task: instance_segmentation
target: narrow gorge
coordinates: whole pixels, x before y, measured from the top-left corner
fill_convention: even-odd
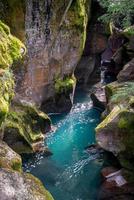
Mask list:
[[[134,200],[134,195],[134,0],[21,0],[0,0],[0,200]]]

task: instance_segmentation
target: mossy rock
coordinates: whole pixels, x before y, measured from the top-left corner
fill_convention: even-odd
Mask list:
[[[36,151],[40,151],[43,147],[44,136],[46,132],[51,129],[50,128],[51,122],[48,116],[44,113],[40,111],[36,108],[34,106],[25,104],[15,103],[12,107],[10,111],[7,115],[7,117],[4,124],[4,141],[6,141],[10,147],[12,147],[16,152],[21,153],[31,153]]]
[[[10,69],[8,68],[14,63],[12,62],[16,61],[21,58],[24,54],[26,50],[25,47],[20,40],[19,40],[10,33],[10,28],[1,21],[0,22],[0,126],[1,126],[9,110],[9,106],[12,98],[13,98],[14,94],[14,78],[12,73]]]
[[[134,82],[128,81],[129,82],[117,83],[119,82],[114,82],[110,84],[109,84],[105,87],[106,95],[107,100],[109,109],[110,110],[114,108],[114,106],[118,105],[122,105],[127,108],[129,107],[134,96]]]
[[[134,111],[130,109],[127,109],[121,106],[115,106],[108,116],[97,126],[96,131],[96,138],[99,145],[106,150],[111,152],[116,156],[117,156],[121,164],[124,168],[131,169],[131,171],[133,167],[132,160],[134,160],[134,144],[133,146],[134,140]]]
[[[72,92],[74,87],[76,84],[76,79],[73,75],[72,77],[66,77],[62,79],[61,78],[57,78],[55,81],[55,90],[57,94],[59,94],[66,93],[64,94],[68,93],[71,93]]]
[[[81,35],[81,44],[80,46],[81,50],[81,54],[83,50],[85,45],[86,37],[86,29],[89,15],[88,17],[88,10],[91,4],[91,1],[83,0],[74,0],[76,1],[72,1],[72,4],[68,13],[68,17],[70,21],[70,28],[74,29],[75,28]]]
[[[18,171],[22,171],[22,162],[21,157],[10,148],[5,142],[1,141],[0,142],[0,168],[6,168]]]
[[[13,99],[14,93],[14,83],[13,76],[11,71],[8,70],[10,69],[5,69],[7,70],[1,70],[0,77],[0,127],[5,118],[7,113],[8,113],[9,109],[9,107],[12,97]]]
[[[14,199],[19,200],[41,200],[54,200],[50,193],[46,190],[40,180],[33,176],[33,175],[26,173],[22,173],[15,171],[14,171],[7,169],[0,169],[0,188],[1,200],[7,199],[8,200]]]
[[[3,69],[10,67],[13,63],[13,62],[18,60],[19,58],[20,60],[25,53],[26,51],[26,49],[22,42],[11,34],[10,31],[9,27],[0,21],[0,68],[4,68]]]

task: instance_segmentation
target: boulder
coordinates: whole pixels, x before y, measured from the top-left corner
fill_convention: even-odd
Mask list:
[[[30,105],[26,103],[14,103],[8,114],[4,124],[4,135],[3,139],[12,149],[18,153],[29,153],[43,151],[45,150],[44,145],[44,141],[45,133],[50,130],[50,126],[51,122],[48,116],[44,113],[37,109],[32,105]]]
[[[134,120],[134,112],[132,111],[121,108],[118,106],[116,106],[111,112],[96,129],[97,135],[96,133],[96,138],[98,142],[99,145],[106,150],[111,152],[116,156],[117,156],[122,166],[129,169],[133,170],[133,164],[134,164],[132,160],[133,160],[134,151],[133,144],[133,140],[134,126],[133,128]]]
[[[134,59],[133,59],[129,62],[128,62],[120,72],[117,77],[117,80],[120,82],[130,81],[134,81]]]
[[[133,82],[129,82],[119,83],[115,82],[111,84],[106,86],[106,93],[108,105],[107,108],[109,115],[97,126],[96,131],[97,132],[96,137],[99,145],[106,150],[111,152],[116,156],[117,156],[122,166],[123,167],[130,170],[134,173],[133,169],[134,161],[133,163],[134,156],[133,158],[134,152],[133,144],[134,138],[134,112],[133,108],[134,84]]]
[[[22,168],[22,162],[21,157],[10,148],[5,142],[1,141],[0,142],[0,168],[6,168],[18,171],[21,171],[22,170],[21,166]]]
[[[3,200],[15,200],[13,199],[20,200],[53,200],[53,199],[50,193],[45,189],[40,181],[36,178],[30,174],[26,173],[22,173],[15,171],[14,171],[7,169],[0,169],[0,199]]]

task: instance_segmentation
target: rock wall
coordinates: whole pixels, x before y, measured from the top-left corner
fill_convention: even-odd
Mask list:
[[[14,0],[12,3],[8,0],[0,0],[0,2],[4,11],[7,10],[6,14],[3,14],[3,19],[10,25],[12,30],[18,37],[24,41],[28,50],[26,59],[21,70],[17,71],[17,86],[16,90],[18,99],[22,99],[28,101],[34,102],[39,105],[44,101],[50,98],[55,96],[55,89],[54,85],[55,79],[59,78],[63,78],[66,76],[72,76],[75,68],[81,56],[84,47],[86,36],[86,27],[88,19],[88,15],[90,6],[90,0],[74,0],[76,1],[68,0],[61,1],[57,0],[31,0],[25,1]]]

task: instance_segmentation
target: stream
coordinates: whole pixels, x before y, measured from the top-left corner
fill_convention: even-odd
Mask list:
[[[51,116],[52,122],[57,128],[55,132],[50,132],[47,137],[46,141],[49,148],[53,153],[53,155],[45,158],[42,154],[38,154],[31,157],[26,157],[24,160],[24,170],[31,173],[36,176],[42,181],[46,188],[50,191],[53,196],[55,200],[96,200],[98,193],[100,185],[100,171],[103,164],[103,160],[97,153],[93,154],[90,153],[84,148],[88,146],[95,143],[95,133],[94,129],[100,121],[100,111],[92,107],[89,92],[85,92],[77,91],[74,100],[74,104],[71,111],[67,114],[57,115]]]

